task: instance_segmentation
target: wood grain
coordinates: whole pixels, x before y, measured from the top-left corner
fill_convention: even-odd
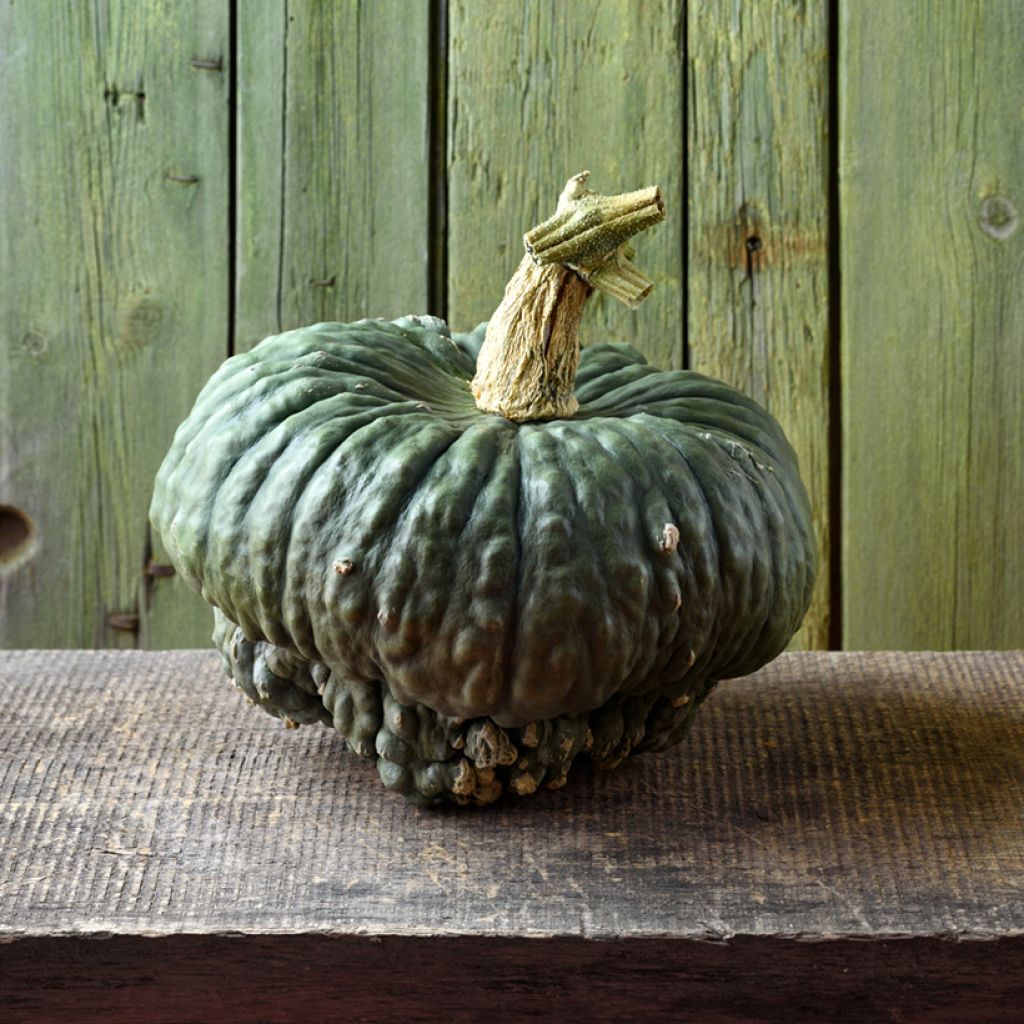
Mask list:
[[[159,1022],[330,1019],[470,1022],[499,1013],[499,1019],[549,1020],[555,1004],[566,1019],[756,1021],[1016,1021],[1024,984],[1024,654],[788,654],[748,679],[723,683],[701,712],[690,741],[670,752],[638,758],[612,773],[578,770],[564,789],[483,809],[416,810],[384,792],[374,771],[320,727],[291,732],[243,703],[224,678],[214,652],[11,652],[0,656],[0,851],[0,1004],[11,1021],[142,1019]]]
[[[0,935],[218,933],[222,932],[519,936],[553,935],[607,940],[661,936],[722,941],[741,936],[989,938],[1024,934],[1024,653],[926,654],[789,654],[747,679],[723,683],[701,711],[691,739],[668,753],[637,758],[612,773],[577,770],[566,789],[481,809],[417,810],[384,791],[372,766],[347,753],[334,733],[316,726],[293,732],[247,705],[231,687],[214,652],[104,652],[11,652],[0,656],[0,788],[0,839],[7,867],[0,883]]]
[[[1024,208],[1024,131],[1022,125],[1024,7],[1012,0],[945,5],[910,0],[890,5],[841,4],[840,35],[843,476],[843,631],[850,647],[1007,647],[1024,645],[1024,463],[1020,452],[1024,426],[1024,233],[1018,225]]]
[[[736,0],[716,0],[688,6],[688,142],[689,222],[687,287],[690,366],[749,393],[778,418],[800,457],[802,475],[810,493],[819,553],[819,575],[811,607],[794,647],[828,648],[830,624],[829,418],[828,143],[828,4],[823,0],[800,4],[751,4]]]
[[[247,7],[238,24],[238,210],[235,345],[243,351],[271,333],[321,321],[346,321],[426,312],[429,276],[428,4],[393,0],[347,0],[337,3],[290,0]]]
[[[0,502],[0,550],[0,635],[0,646],[123,646],[202,641],[209,611],[173,577],[147,577],[149,497],[154,471],[199,387],[223,356],[227,342],[227,89],[223,74],[191,67],[192,58],[219,57],[227,53],[227,4],[190,1],[159,7],[120,0],[83,4],[46,0],[30,4],[4,4],[0,12],[0,333]],[[19,512],[33,524],[30,538],[19,532]]]
[[[0,945],[0,990],[8,1024],[91,1024],[143,1020],[150,1024],[249,1024],[333,1020],[414,1024],[477,1024],[481,1021],[584,1021],[609,1024],[640,1020],[654,1024],[692,1020],[707,1024],[859,1024],[876,1021],[912,1021],[916,1024],[1019,1024],[1024,988],[1024,940],[1016,938],[980,943],[958,943],[935,939],[806,941],[782,936],[769,941],[741,937],[722,943],[678,941],[669,937],[608,943],[554,936],[524,940],[478,937],[189,935],[185,936],[33,939]]]
[[[602,295],[590,300],[581,330],[581,340],[629,341],[662,368],[682,366],[684,326],[682,319],[683,173],[683,0],[660,0],[639,4],[579,0],[571,4],[522,3],[506,0],[484,3],[453,0],[448,7],[449,69],[448,92],[448,312],[453,327],[466,330],[491,316],[523,254],[522,233],[552,214],[559,193],[570,175],[590,169],[590,187],[607,195],[654,184],[662,186],[669,219],[640,241],[636,263],[656,283],[653,294],[636,313]]]

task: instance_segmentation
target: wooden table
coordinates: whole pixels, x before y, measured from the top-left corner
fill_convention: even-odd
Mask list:
[[[611,774],[578,768],[566,789],[485,809],[418,810],[383,792],[372,766],[346,753],[339,738],[319,727],[293,732],[243,704],[211,652],[148,653],[100,651],[0,653],[0,1019],[7,1021],[375,1021],[588,1020],[1020,1022],[1024,1017],[1024,653],[786,655],[754,677],[723,684],[701,712],[691,740],[671,753],[639,757]]]

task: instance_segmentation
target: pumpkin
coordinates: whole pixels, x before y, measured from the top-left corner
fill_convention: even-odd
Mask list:
[[[753,672],[784,649],[807,610],[816,567],[808,504],[793,451],[776,421],[756,403],[725,384],[686,370],[659,371],[630,345],[605,343],[579,348],[578,322],[587,298],[596,288],[636,306],[651,284],[632,264],[631,236],[665,216],[657,188],[604,197],[585,188],[586,174],[570,179],[553,217],[525,236],[527,251],[491,323],[461,335],[433,316],[318,324],[268,338],[251,351],[228,358],[203,389],[158,472],[150,517],[179,573],[215,607],[215,638],[229,674],[252,701],[290,724],[321,722],[338,730],[356,754],[375,760],[384,784],[418,803],[488,803],[507,790],[521,795],[564,784],[573,759],[585,753],[602,768],[680,742],[716,681]]]

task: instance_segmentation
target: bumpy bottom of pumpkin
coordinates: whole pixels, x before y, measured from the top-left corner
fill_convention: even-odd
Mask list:
[[[555,789],[565,785],[572,762],[585,753],[602,769],[614,768],[631,754],[665,749],[683,740],[700,704],[714,686],[714,681],[690,678],[673,685],[671,692],[616,697],[591,712],[536,721],[520,727],[503,728],[487,717],[464,719],[442,715],[423,705],[402,705],[393,698],[385,683],[345,680],[322,663],[306,661],[283,647],[246,639],[237,625],[216,610],[213,640],[223,656],[227,673],[252,702],[292,726],[320,722],[337,730],[357,755],[375,760],[383,784],[420,806],[451,802],[482,805],[495,801],[504,791],[526,796],[543,787]]]

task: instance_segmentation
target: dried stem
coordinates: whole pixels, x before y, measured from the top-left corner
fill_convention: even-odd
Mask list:
[[[503,301],[489,323],[472,387],[479,408],[519,421],[571,416],[579,407],[572,390],[579,359],[578,327],[586,300],[595,288],[635,308],[648,296],[653,285],[631,262],[633,251],[627,240],[665,217],[661,193],[656,187],[605,197],[583,187],[589,172],[571,177],[561,195],[554,215],[524,235],[526,254],[506,288]]]

